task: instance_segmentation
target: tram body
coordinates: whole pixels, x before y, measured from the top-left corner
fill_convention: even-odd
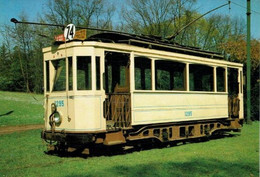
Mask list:
[[[42,138],[48,141],[57,142],[56,148],[88,148],[94,144],[115,145],[139,142],[145,139],[155,139],[161,142],[168,142],[208,136],[217,131],[240,130],[243,120],[243,87],[242,79],[243,73],[242,64],[220,60],[221,56],[217,54],[190,48],[183,48],[150,41],[139,41],[134,37],[107,33],[95,35],[86,41],[73,41],[49,47],[43,49],[44,61],[45,128],[42,132]],[[111,35],[116,42],[107,39]],[[122,40],[118,39],[123,36]]]

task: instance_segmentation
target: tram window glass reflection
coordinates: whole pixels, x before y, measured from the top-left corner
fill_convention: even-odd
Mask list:
[[[91,57],[89,56],[78,56],[77,59],[77,89],[80,90],[91,90]]]
[[[151,82],[151,60],[143,57],[136,57],[135,60],[135,89],[138,90],[150,90],[152,89]]]
[[[72,57],[68,57],[68,66],[69,80],[69,90],[73,90],[73,74],[72,67],[73,69],[72,64]]]
[[[156,90],[185,90],[185,64],[176,62],[157,60],[159,61],[155,61],[155,68],[156,86]]]
[[[221,67],[217,67],[217,89],[218,92],[225,92],[225,69]]]
[[[52,63],[54,67],[54,78],[53,91],[65,91],[66,89],[66,63],[65,59],[61,59],[57,60],[53,60]]]
[[[214,87],[213,86],[213,67],[208,66],[204,65],[191,64],[189,68],[189,75],[190,91],[213,91]]]

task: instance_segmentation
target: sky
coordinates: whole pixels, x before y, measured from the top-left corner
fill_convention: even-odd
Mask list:
[[[230,11],[228,6],[223,7],[211,13],[212,14],[224,14],[228,15],[232,17],[238,18],[245,21],[245,29],[247,28],[246,23],[247,0],[231,0],[230,9]],[[260,0],[251,0],[251,36],[255,38],[260,40]],[[197,0],[197,6],[202,14],[208,11],[228,2],[228,0]]]
[[[17,18],[19,21],[19,16],[21,13],[25,13],[30,21],[36,21],[37,15],[42,13],[44,9],[44,5],[49,1],[47,0],[0,0],[0,27],[6,24],[13,25],[10,21],[11,18]],[[237,17],[240,19],[245,21],[245,29],[246,27],[246,0],[231,0],[231,9],[229,10],[228,6],[224,7],[213,12],[210,14],[226,14],[232,17]],[[260,39],[260,0],[251,0],[251,7],[252,11],[251,22],[251,35],[255,38]],[[201,14],[202,14],[223,4],[227,3],[227,0],[197,0],[196,7]],[[119,5],[126,4],[126,0],[113,0]],[[115,15],[113,21],[118,21],[119,15]],[[0,42],[2,39],[0,34],[0,36]]]

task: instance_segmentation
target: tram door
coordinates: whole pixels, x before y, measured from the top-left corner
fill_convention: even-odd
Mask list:
[[[131,121],[130,110],[130,79],[129,75],[130,55],[128,54],[116,52],[105,52],[105,86],[106,98],[104,107],[105,109],[104,111],[107,124],[107,129],[112,129],[126,127],[130,126]]]
[[[235,118],[239,117],[240,105],[239,94],[239,90],[238,73],[238,69],[232,68],[228,68],[228,109],[229,117]]]

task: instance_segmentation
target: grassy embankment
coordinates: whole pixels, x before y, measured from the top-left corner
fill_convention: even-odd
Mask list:
[[[0,127],[5,126],[21,125],[36,124],[42,124],[44,123],[43,118],[43,112],[44,114],[43,105],[43,95],[31,94],[12,92],[6,92],[0,91]]]
[[[136,151],[130,153],[119,155],[108,156],[90,157],[86,159],[81,157],[60,157],[52,155],[46,155],[43,151],[47,149],[40,138],[40,130],[33,130],[20,133],[15,133],[4,135],[0,135],[0,176],[135,176],[195,176],[234,176],[239,177],[250,176],[259,176],[259,122],[253,122],[253,124],[244,126],[241,133],[234,133],[235,136],[218,139],[214,139],[206,142],[192,143],[167,148],[146,150],[138,152]],[[41,102],[36,101],[26,94],[19,94],[13,99],[10,93],[0,92],[0,104],[6,108],[1,110],[1,114],[12,110],[15,111],[7,116],[8,121],[1,120],[1,124],[5,122],[8,125],[30,123],[30,124],[41,123],[43,112]],[[41,99],[41,94],[38,99]],[[12,119],[15,123],[11,122]]]

